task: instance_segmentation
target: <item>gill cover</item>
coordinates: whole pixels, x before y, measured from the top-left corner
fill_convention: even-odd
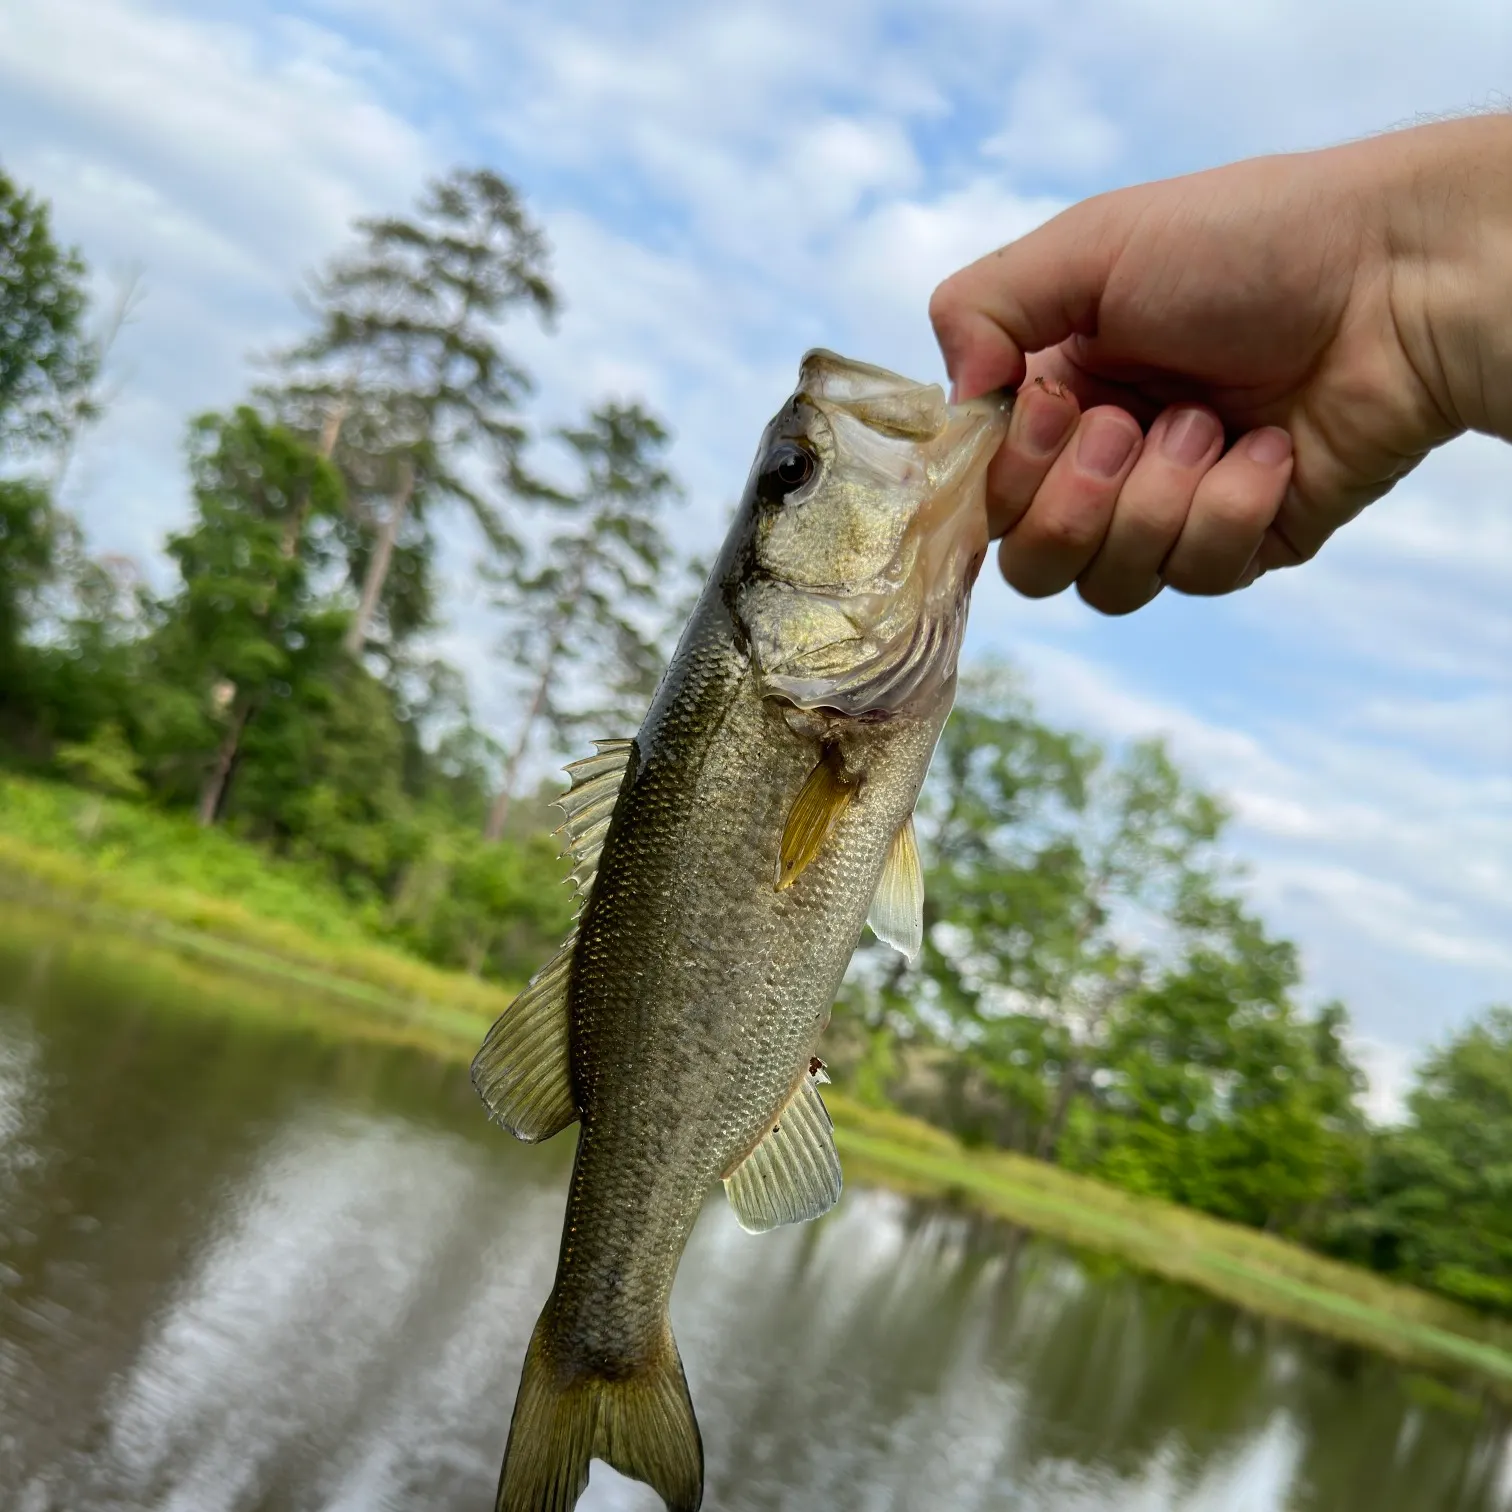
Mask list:
[[[951,406],[940,389],[818,349],[804,356],[795,393],[767,428],[749,483],[753,523],[751,569],[739,590],[737,610],[747,631],[763,689],[805,709],[824,707],[849,715],[893,713],[924,702],[950,683],[956,670],[971,585],[988,543],[984,475],[1005,431],[1010,401],[1002,395]]]

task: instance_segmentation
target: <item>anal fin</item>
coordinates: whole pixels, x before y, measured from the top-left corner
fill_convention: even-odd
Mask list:
[[[773,1128],[747,1157],[724,1179],[728,1198],[741,1226],[749,1232],[763,1232],[782,1225],[814,1219],[833,1208],[842,1193],[842,1172],[832,1133],[833,1126],[817,1087],[824,1071],[817,1059],[801,1079],[797,1089],[773,1122]]]

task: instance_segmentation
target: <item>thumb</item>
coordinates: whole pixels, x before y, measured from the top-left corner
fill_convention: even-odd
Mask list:
[[[938,286],[930,300],[930,318],[958,399],[965,400],[998,388],[1019,386],[1025,378],[1027,356],[1078,334],[1095,335],[1099,302],[1116,254],[1115,239],[1109,235],[1107,197],[1072,206],[1037,229],[957,272]]]

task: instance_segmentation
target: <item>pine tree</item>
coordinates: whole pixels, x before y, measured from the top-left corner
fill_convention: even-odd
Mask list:
[[[284,357],[284,379],[272,393],[278,414],[342,467],[360,540],[353,559],[360,580],[359,601],[344,642],[351,655],[362,652],[382,611],[397,555],[410,546],[412,576],[426,594],[432,544],[424,517],[439,506],[460,505],[469,512],[493,550],[506,556],[518,550],[518,537],[500,508],[499,495],[531,495],[535,491],[519,462],[525,434],[517,412],[532,383],[501,343],[499,326],[518,307],[549,319],[558,301],[546,274],[547,244],[507,182],[487,169],[458,170],[428,185],[412,218],[384,217],[357,221],[361,244],[314,283],[313,303],[320,327],[311,339]]]
[[[484,831],[489,840],[501,836],[522,768],[538,728],[544,724],[561,748],[587,725],[618,729],[638,723],[664,665],[656,615],[672,554],[659,517],[681,491],[663,460],[669,437],[662,424],[638,405],[609,403],[592,413],[583,427],[555,433],[573,454],[582,476],[576,491],[552,495],[549,505],[563,523],[537,554],[496,577],[495,603],[512,621],[504,650],[529,680],[524,709],[516,726],[501,784]]]

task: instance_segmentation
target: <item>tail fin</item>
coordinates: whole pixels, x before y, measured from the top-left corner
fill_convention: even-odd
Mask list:
[[[663,1346],[654,1357],[613,1378],[553,1359],[548,1309],[537,1323],[525,1360],[498,1490],[495,1512],[570,1512],[588,1485],[590,1459],[599,1458],[626,1475],[649,1484],[661,1495],[670,1512],[697,1512],[703,1498],[703,1456],[701,1438],[669,1321],[663,1329]]]

